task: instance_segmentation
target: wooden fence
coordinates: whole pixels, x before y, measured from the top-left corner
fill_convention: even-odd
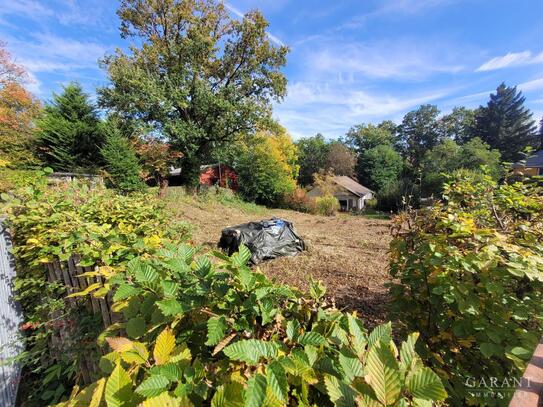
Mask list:
[[[121,315],[112,311],[111,305],[113,305],[112,294],[108,293],[104,298],[96,298],[90,295],[79,297],[65,298],[66,306],[75,312],[68,313],[73,317],[64,317],[61,310],[53,312],[51,320],[54,334],[51,339],[51,353],[70,350],[72,345],[78,349],[78,344],[73,342],[79,318],[73,316],[82,308],[94,314],[100,314],[104,329],[117,322],[121,321]],[[65,286],[68,294],[82,291],[90,285],[96,283],[103,284],[103,280],[100,276],[92,277],[80,277],[85,272],[94,271],[94,267],[82,267],[78,265],[79,261],[78,256],[73,256],[66,262],[55,261],[46,265],[47,269],[47,277],[49,282],[59,282]],[[80,368],[82,382],[87,385],[99,371],[98,360],[90,355],[84,355]]]

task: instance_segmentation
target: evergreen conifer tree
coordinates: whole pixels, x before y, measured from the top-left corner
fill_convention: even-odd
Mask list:
[[[62,93],[53,95],[53,101],[45,107],[43,115],[39,121],[40,137],[39,143],[44,162],[57,171],[92,171],[102,163],[100,149],[103,143],[103,136],[100,130],[100,121],[96,109],[90,101],[88,95],[84,93],[82,87],[77,83],[71,83],[65,86]]]
[[[515,87],[508,87],[503,83],[496,89],[496,93],[490,95],[490,99],[486,107],[480,107],[476,116],[475,135],[479,137],[492,148],[500,151],[505,161],[515,161],[521,157],[520,153],[528,146],[534,147],[538,147],[538,138],[535,123],[532,118],[532,114],[529,109],[524,106],[525,99],[520,91]]]
[[[142,172],[142,168],[136,155],[135,150],[128,139],[122,135],[120,131],[113,121],[109,120],[101,126],[105,135],[105,141],[104,145],[101,149],[101,154],[105,162],[105,167],[108,174],[108,185],[124,193],[139,191],[146,187],[140,176]]]

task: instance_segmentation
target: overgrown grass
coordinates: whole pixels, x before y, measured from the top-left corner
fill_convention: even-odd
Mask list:
[[[245,201],[238,195],[232,191],[227,189],[214,187],[204,189],[196,193],[188,193],[184,187],[170,187],[167,192],[166,199],[170,205],[176,202],[181,202],[195,206],[202,210],[206,210],[212,205],[218,204],[239,210],[247,214],[264,214],[268,209],[254,203]]]

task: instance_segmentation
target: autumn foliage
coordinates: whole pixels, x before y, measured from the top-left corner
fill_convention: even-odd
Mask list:
[[[14,63],[11,56],[7,50],[5,43],[0,42],[0,162],[15,168],[28,167],[37,163],[32,152],[34,133],[33,121],[39,112],[40,106],[39,102],[24,88],[23,84],[28,78],[24,68]]]

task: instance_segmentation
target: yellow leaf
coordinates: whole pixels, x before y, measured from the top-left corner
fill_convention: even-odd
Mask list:
[[[110,285],[106,283],[104,286],[95,291],[92,295],[96,298],[104,298],[110,291]]]
[[[125,301],[121,301],[114,303],[111,307],[112,311],[115,312],[120,312],[124,309],[128,307],[128,300],[123,300]]]
[[[172,332],[170,328],[166,328],[165,330],[161,332],[157,338],[156,343],[153,354],[155,361],[156,365],[159,365],[167,363],[173,350],[175,346],[175,337]]]
[[[144,244],[149,247],[154,248],[160,247],[161,239],[158,235],[152,235],[152,236],[144,238]]]
[[[85,290],[74,293],[71,294],[66,297],[69,298],[80,296],[84,296],[87,295],[91,292],[101,287],[103,285],[100,283],[94,283],[90,285],[85,289]]]
[[[29,238],[26,243],[26,244],[31,245],[39,245],[40,243],[38,239],[34,238]]]
[[[143,407],[186,407],[193,406],[192,402],[187,398],[180,398],[169,396],[168,392],[164,392],[157,396],[146,400],[140,405]]]
[[[90,402],[89,407],[99,407],[103,394],[106,382],[106,378],[102,378],[97,382],[97,386],[94,391]]]
[[[127,338],[121,337],[108,337],[110,338],[106,338],[106,340],[112,349],[116,351],[117,352],[123,352],[128,351],[133,349],[133,342]]]

